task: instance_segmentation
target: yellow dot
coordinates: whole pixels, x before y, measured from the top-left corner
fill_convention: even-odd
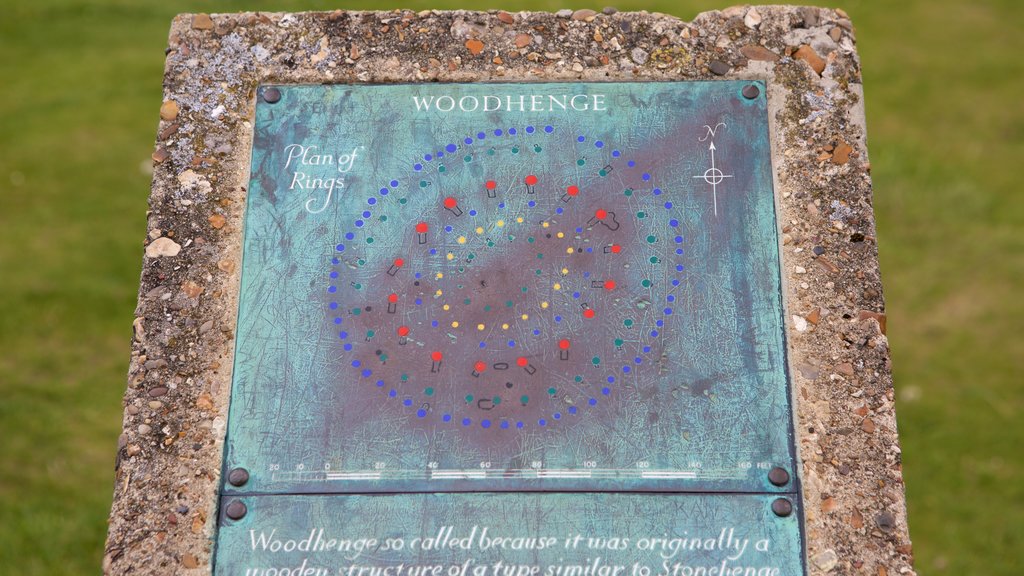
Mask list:
[[[572,247],[568,247],[566,250],[566,253],[571,254],[575,251],[574,250]]]
[[[483,227],[477,227],[474,231],[478,234],[483,234],[484,230]]]
[[[541,307],[542,309],[546,309],[549,307],[549,303],[545,301],[541,303]]]
[[[438,289],[435,293],[435,296],[441,296],[443,294],[442,290]]]
[[[461,244],[465,244],[466,242],[466,237],[464,236],[460,236],[457,240],[458,243]]]
[[[542,222],[542,228],[547,228],[549,227],[549,223],[546,221]]]
[[[435,274],[437,279],[442,279],[444,275],[440,272],[439,272]]]
[[[452,253],[448,253],[446,256],[447,260],[451,261],[452,260],[454,259],[454,254]]]
[[[479,324],[478,323],[477,328],[479,331],[483,331],[485,329],[485,325],[483,324]]]
[[[557,238],[564,238],[564,233],[562,232],[558,232],[557,234]]]
[[[553,285],[553,289],[557,291],[561,289],[561,287],[560,283],[556,283]]]
[[[516,222],[519,223],[523,223],[524,219],[521,217],[517,217]]]
[[[569,272],[567,268],[563,268],[561,271],[561,273],[563,276],[568,274],[568,272]]]
[[[444,305],[443,306],[443,310],[448,311],[450,308],[451,307],[447,304],[446,304]]]
[[[459,323],[458,321],[454,321],[451,323],[451,327],[453,328],[457,328],[459,327]]]
[[[499,220],[496,222],[496,226],[499,227],[499,228],[504,226],[505,224],[504,220]]]
[[[527,314],[523,314],[522,316],[521,314],[521,319],[524,320],[528,320],[528,318],[529,318]]]
[[[510,326],[506,323],[501,325],[503,330],[507,330],[509,327]]]

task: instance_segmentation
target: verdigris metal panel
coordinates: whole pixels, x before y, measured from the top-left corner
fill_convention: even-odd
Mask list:
[[[462,494],[458,493],[353,496],[323,495],[259,496],[244,498],[250,512],[239,521],[223,520],[219,533],[216,574],[255,576],[613,576],[794,576],[803,573],[798,510],[783,518],[771,511],[774,495],[677,494],[669,495],[591,493],[587,494]]]
[[[224,489],[251,493],[546,490],[793,492],[793,483],[776,486],[766,480],[770,467],[795,470],[783,334],[778,251],[764,87],[758,81],[582,84],[430,84],[375,86],[287,86],[264,88],[257,106],[251,184],[249,190],[226,468],[247,468],[249,483]]]

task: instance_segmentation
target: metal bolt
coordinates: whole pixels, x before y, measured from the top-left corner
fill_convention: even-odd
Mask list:
[[[745,98],[752,100],[757,98],[760,94],[759,86],[752,84],[746,86],[742,89],[742,93]]]
[[[232,485],[238,487],[245,485],[249,479],[249,474],[247,470],[243,468],[235,468],[230,471],[228,475],[228,482]]]
[[[247,506],[240,500],[231,500],[225,508],[225,513],[228,518],[232,520],[241,520],[247,513]]]
[[[780,517],[787,517],[792,513],[793,507],[791,501],[785,498],[777,498],[772,502],[771,507],[773,513]]]
[[[789,473],[784,469],[780,467],[774,467],[769,471],[768,476],[769,481],[774,485],[780,487],[789,483],[790,479]]]
[[[272,104],[278,102],[281,98],[281,93],[279,89],[275,87],[269,87],[271,88],[266,88],[262,91],[262,95],[265,102]]]

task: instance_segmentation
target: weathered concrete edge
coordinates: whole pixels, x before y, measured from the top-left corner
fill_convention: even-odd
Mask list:
[[[859,70],[851,23],[842,11],[775,6],[734,8],[701,14],[691,24],[666,15],[637,13],[371,12],[180,15],[171,26],[148,227],[114,496],[103,568],[106,574],[209,573],[230,382],[241,253],[241,230],[250,158],[254,93],[260,83],[459,81],[568,81],[760,79],[768,81],[776,192],[782,247],[787,332],[806,513],[809,570],[813,574],[912,574],[882,295],[879,277]]]

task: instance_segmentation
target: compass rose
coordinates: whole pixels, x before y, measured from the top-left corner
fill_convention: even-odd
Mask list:
[[[700,178],[712,186],[713,195],[714,211],[715,216],[717,217],[717,185],[721,184],[725,178],[731,178],[732,174],[724,174],[721,169],[717,168],[715,164],[715,152],[716,148],[713,141],[709,145],[709,149],[711,160],[711,166],[699,175],[694,175],[693,178]]]

